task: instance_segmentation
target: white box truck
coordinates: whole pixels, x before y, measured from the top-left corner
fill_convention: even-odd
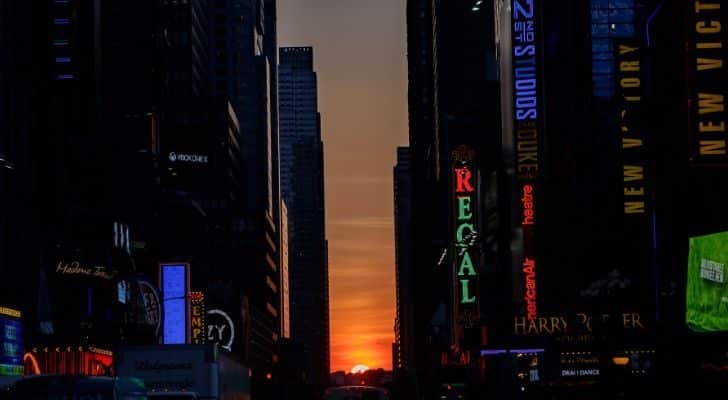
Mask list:
[[[250,373],[248,369],[220,350],[217,344],[208,344],[204,345],[169,345],[123,346],[118,349],[115,359],[115,371],[117,376],[140,378],[150,391],[162,391],[176,392],[183,391],[196,393],[199,399],[212,400],[250,400]]]

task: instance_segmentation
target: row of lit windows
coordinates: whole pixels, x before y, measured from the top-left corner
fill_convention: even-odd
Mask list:
[[[593,95],[600,98],[611,98],[615,93],[615,56],[616,42],[620,39],[631,38],[635,36],[635,19],[634,0],[591,0],[592,59]]]
[[[53,3],[56,7],[53,10],[54,14],[52,21],[54,28],[52,31],[54,36],[51,41],[51,48],[53,56],[53,61],[56,66],[54,69],[54,79],[62,81],[76,79],[70,68],[72,62],[70,41],[72,32],[71,28],[73,22],[70,17],[71,13],[70,6],[72,1],[68,0],[54,0]]]

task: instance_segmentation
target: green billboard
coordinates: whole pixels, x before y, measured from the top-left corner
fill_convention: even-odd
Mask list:
[[[726,266],[728,262],[728,232],[714,234],[689,238],[689,245],[686,316],[686,322],[689,328],[698,332],[728,331],[728,285],[725,278]]]

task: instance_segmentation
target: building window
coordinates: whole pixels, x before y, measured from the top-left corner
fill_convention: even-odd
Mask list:
[[[611,98],[615,93],[615,83],[614,58],[617,39],[630,38],[635,36],[635,25],[634,0],[591,0],[592,51],[592,62],[593,96],[600,98]]]

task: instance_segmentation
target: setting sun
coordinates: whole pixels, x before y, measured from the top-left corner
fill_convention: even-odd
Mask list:
[[[352,368],[351,373],[355,374],[360,373],[362,373],[368,371],[369,369],[370,368],[365,365],[357,365]]]

